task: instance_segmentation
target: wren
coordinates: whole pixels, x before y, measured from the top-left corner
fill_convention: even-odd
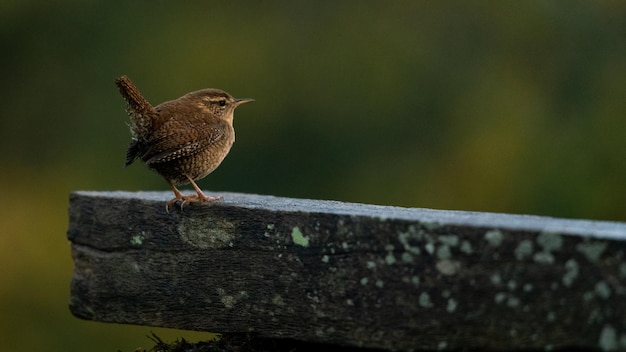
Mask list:
[[[214,197],[206,196],[195,182],[205,177],[217,168],[229,152],[235,140],[233,124],[234,109],[240,105],[254,101],[253,99],[235,99],[229,94],[219,89],[208,88],[186,94],[174,100],[164,102],[154,107],[145,99],[127,76],[116,78],[115,82],[127,104],[127,109],[130,119],[129,125],[132,139],[126,153],[125,167],[132,164],[137,158],[141,159],[146,165],[164,178],[176,196],[165,204],[168,213],[169,207],[181,200],[181,209],[187,204],[194,202],[211,202],[222,199],[222,196]],[[192,195],[183,195],[176,186],[191,184],[197,193]]]

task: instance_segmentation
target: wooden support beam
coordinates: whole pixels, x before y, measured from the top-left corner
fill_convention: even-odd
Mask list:
[[[426,350],[483,349],[500,350],[576,348],[626,351],[626,224],[518,215],[390,207],[231,193],[223,193],[224,201],[208,204],[193,204],[165,212],[164,205],[171,195],[165,192],[81,192],[71,193],[68,234],[75,266],[71,287],[70,309],[77,317],[93,320],[215,332],[256,332],[258,336],[391,350]]]

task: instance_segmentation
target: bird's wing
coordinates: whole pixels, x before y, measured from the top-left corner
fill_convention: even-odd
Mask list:
[[[127,149],[125,162],[124,167],[126,167],[133,163],[136,158],[142,156],[146,151],[147,147],[145,143],[133,138],[130,143]]]
[[[142,158],[149,165],[171,161],[177,159],[194,155],[204,150],[217,142],[223,138],[225,133],[225,126],[219,123],[213,123],[197,122],[192,124],[188,121],[184,123],[174,120],[170,123],[166,123],[149,143],[151,147]]]

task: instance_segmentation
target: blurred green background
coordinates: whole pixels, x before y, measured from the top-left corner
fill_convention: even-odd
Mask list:
[[[72,317],[67,307],[72,264],[66,236],[68,195],[71,190],[167,190],[167,183],[141,165],[122,168],[129,136],[123,102],[112,80],[127,73],[154,105],[200,88],[219,87],[238,97],[255,97],[256,102],[236,110],[237,141],[221,168],[199,183],[205,189],[431,208],[505,212],[618,221],[626,221],[626,2],[622,1],[434,1],[344,1],[322,2],[163,1],[143,2],[113,1],[0,1],[0,169],[2,203],[0,207],[0,351],[134,350],[137,346],[152,346],[145,336],[152,330],[167,340],[180,336],[195,340],[209,335],[82,321]]]

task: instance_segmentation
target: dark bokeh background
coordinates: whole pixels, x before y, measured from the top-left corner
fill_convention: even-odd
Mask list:
[[[199,184],[208,189],[417,207],[505,212],[618,221],[626,221],[626,1],[565,1],[422,2],[408,1],[259,2],[223,1],[84,2],[0,1],[0,195],[0,351],[130,350],[151,344],[144,336],[153,330],[167,339],[177,336],[204,338],[208,335],[80,321],[69,314],[67,303],[72,265],[66,236],[68,193],[75,189],[110,190],[168,189],[165,181],[139,164],[123,170],[122,166],[129,136],[123,102],[113,83],[115,77],[127,73],[154,104],[203,88],[219,87],[238,97],[255,97],[257,102],[239,108],[236,115],[237,142],[221,168]]]

